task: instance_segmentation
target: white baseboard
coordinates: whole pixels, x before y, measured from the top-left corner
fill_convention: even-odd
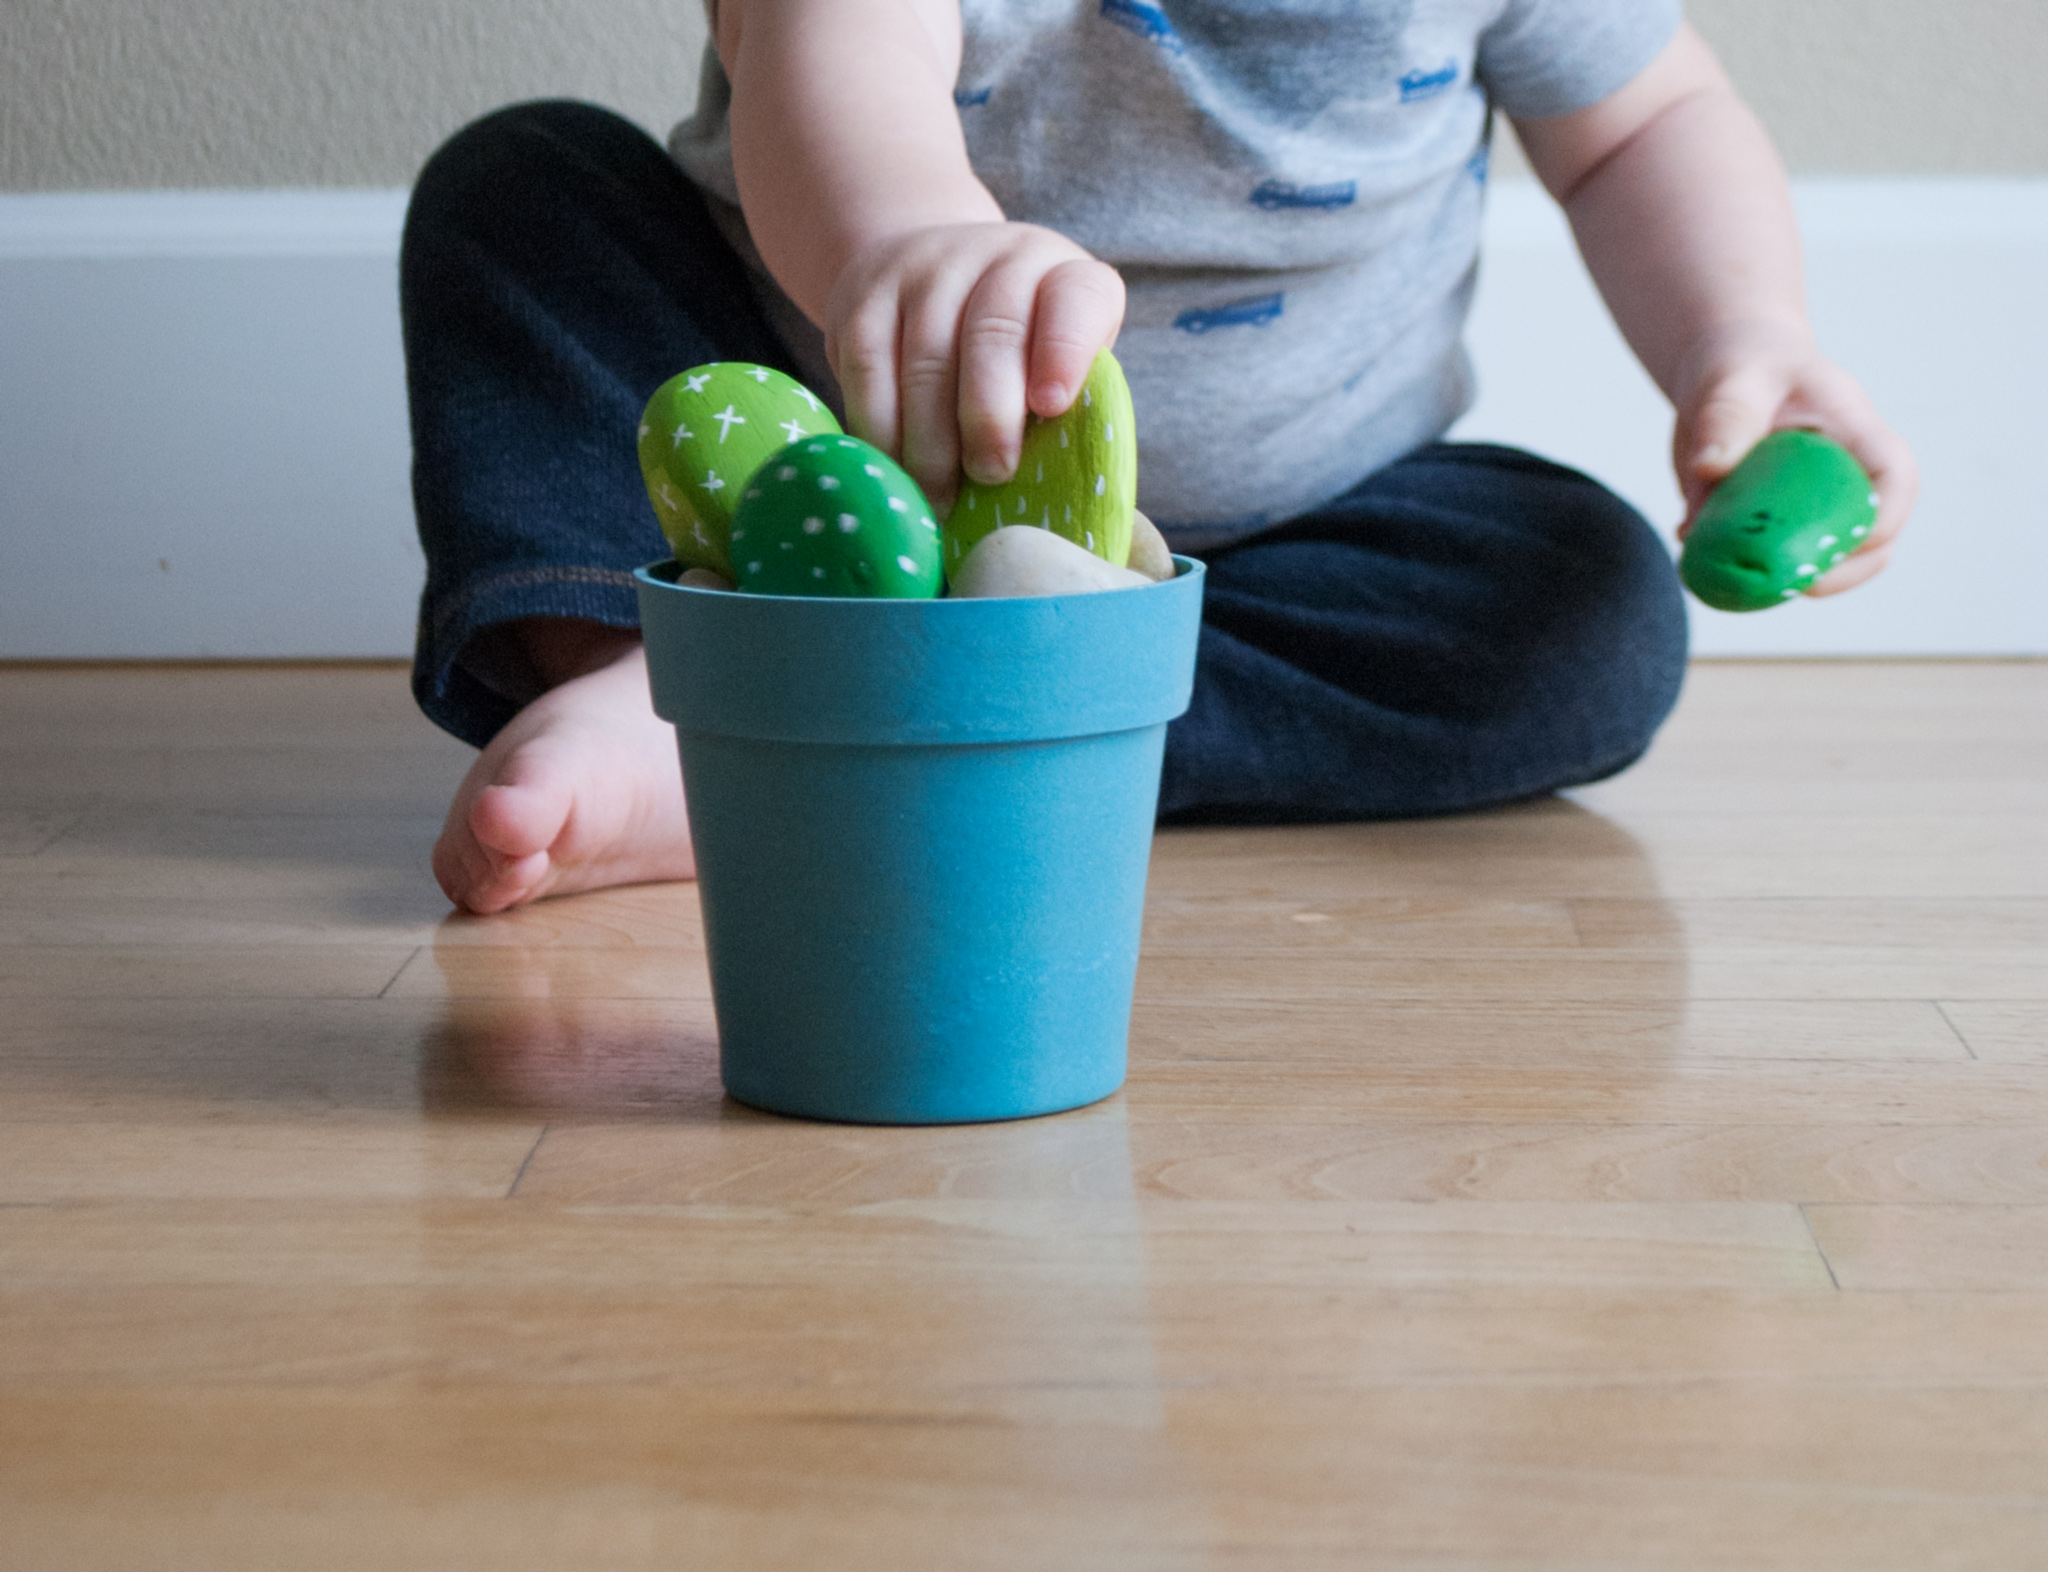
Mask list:
[[[407,198],[404,190],[270,189],[23,193],[0,195],[0,261],[290,257],[395,259]]]
[[[412,532],[395,267],[402,192],[101,193],[0,196],[0,658],[405,655],[423,568]],[[2048,559],[2035,457],[2048,445],[2048,181],[1816,181],[1800,186],[1819,333],[1917,447],[1926,476],[1923,506],[1891,572],[1855,594],[1745,618],[1697,611],[1696,646],[1703,654],[2048,654],[2048,618],[2039,607]],[[1602,476],[1662,525],[1676,519],[1678,498],[1664,467],[1669,415],[1601,312],[1556,213],[1532,187],[1504,183],[1493,195],[1487,263],[1472,333],[1483,398],[1457,434],[1524,444]]]
[[[409,651],[423,564],[410,521],[409,440],[397,306],[396,259],[402,192],[92,193],[0,197],[0,658],[387,657]]]

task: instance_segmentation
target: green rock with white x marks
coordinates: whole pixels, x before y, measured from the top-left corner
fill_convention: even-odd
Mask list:
[[[1106,350],[1099,353],[1071,408],[1051,420],[1028,416],[1017,471],[1011,480],[993,486],[965,479],[944,528],[944,558],[948,574],[954,573],[980,540],[1001,526],[1025,525],[1048,529],[1119,567],[1127,565],[1138,482],[1133,404],[1119,362]]]
[[[794,379],[771,368],[738,361],[700,365],[665,382],[647,403],[639,428],[637,454],[657,520],[683,568],[707,568],[729,579],[735,577],[729,550],[732,518],[742,493],[765,457],[784,446],[808,436],[839,434],[841,427],[823,402]]]

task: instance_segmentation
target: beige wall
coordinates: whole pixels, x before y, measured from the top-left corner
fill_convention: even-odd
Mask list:
[[[1795,172],[1814,174],[2048,174],[2048,0],[1694,0],[1687,10],[1770,127]]]
[[[223,186],[402,186],[441,137],[480,111],[521,97],[570,94],[609,103],[653,130],[666,129],[693,97],[702,23],[694,0],[0,0],[0,190]],[[2048,0],[1694,0],[1689,10],[1769,122],[1795,171],[1805,173],[2048,173]]]
[[[402,186],[444,136],[491,107],[526,97],[577,95],[609,104],[651,129],[664,131],[694,100],[703,29],[701,0],[0,0],[0,190],[155,187]]]

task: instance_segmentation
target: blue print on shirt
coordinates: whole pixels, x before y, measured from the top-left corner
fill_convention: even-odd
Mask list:
[[[1259,185],[1251,194],[1250,202],[1264,210],[1312,209],[1327,210],[1350,206],[1357,200],[1357,186],[1355,181],[1299,186],[1279,180],[1268,180]]]
[[[1100,13],[1103,18],[1140,36],[1157,41],[1176,53],[1182,48],[1181,43],[1170,20],[1159,6],[1140,0],[1101,0]]]
[[[1156,5],[1185,49],[1186,71],[1225,105],[1264,122],[1297,129],[1306,126],[1333,105],[1343,101],[1366,103],[1392,93],[1413,51],[1404,46],[1416,0],[1158,0]]]
[[[1425,72],[1418,69],[1409,71],[1399,79],[1400,95],[1402,103],[1410,103],[1437,97],[1458,80],[1460,72],[1455,61],[1446,61],[1441,68],[1433,72]]]
[[[1483,185],[1487,181],[1490,169],[1490,146],[1482,144],[1467,161],[1465,168],[1472,178]]]
[[[1198,335],[1220,328],[1236,326],[1264,326],[1279,317],[1283,311],[1284,291],[1228,303],[1219,307],[1190,309],[1178,314],[1173,324],[1177,329]]]
[[[956,107],[963,108],[979,106],[987,103],[990,99],[993,91],[991,87],[984,87],[976,90],[956,89],[952,95]]]

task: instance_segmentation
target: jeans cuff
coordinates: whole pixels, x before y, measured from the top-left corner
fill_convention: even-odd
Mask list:
[[[517,641],[505,636],[510,623],[529,617],[576,618],[622,628],[639,627],[638,597],[631,571],[606,567],[564,564],[531,566],[495,572],[438,592],[430,588],[422,601],[412,684],[414,695],[423,712],[446,731],[480,748],[545,688]]]

